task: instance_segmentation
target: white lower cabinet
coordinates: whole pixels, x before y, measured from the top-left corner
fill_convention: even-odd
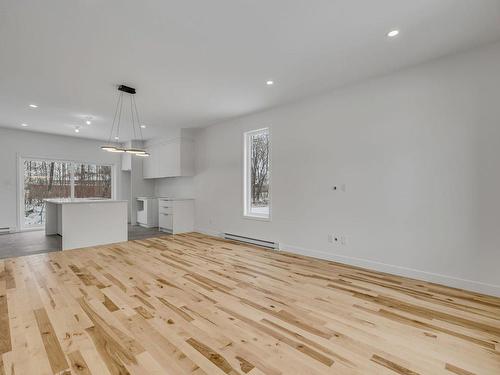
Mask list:
[[[137,217],[136,221],[139,225],[150,228],[158,226],[158,203],[155,198],[145,197],[136,197],[137,213]]]
[[[159,214],[159,225],[160,229],[166,230],[172,232],[173,232],[173,218],[171,213],[165,213],[163,212]]]
[[[179,233],[192,232],[194,229],[194,199],[183,199],[159,198],[158,202],[159,224],[159,230],[175,234]]]

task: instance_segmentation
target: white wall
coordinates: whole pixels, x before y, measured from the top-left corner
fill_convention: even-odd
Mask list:
[[[0,227],[17,228],[18,194],[17,180],[18,170],[18,157],[35,157],[82,161],[116,165],[117,199],[130,199],[127,195],[130,189],[120,169],[120,155],[100,151],[101,142],[97,141],[25,131],[0,128]]]
[[[500,288],[500,43],[409,69],[342,89],[308,100],[210,127],[197,136],[197,174],[195,178],[196,222],[198,230],[210,233],[231,232],[280,242],[287,250],[498,295]],[[272,222],[242,219],[242,132],[270,125],[272,133]],[[327,240],[329,233],[347,236],[347,245],[331,245]],[[333,184],[346,184],[346,192],[330,190]]]
[[[187,198],[192,198],[195,196],[194,181],[194,177],[174,177],[170,178],[155,179],[155,196],[160,197]]]

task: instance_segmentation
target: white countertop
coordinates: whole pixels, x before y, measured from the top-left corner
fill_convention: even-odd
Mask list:
[[[94,198],[57,198],[55,199],[44,199],[45,202],[56,204],[77,204],[100,203],[110,203],[127,202],[129,201],[123,200],[114,200],[110,199]]]
[[[158,197],[158,199],[169,201],[173,201],[190,200],[194,200],[194,198],[179,198],[163,197]]]
[[[195,199],[193,198],[183,198],[165,197],[136,197],[136,200],[154,199],[160,199],[170,201],[191,200]]]

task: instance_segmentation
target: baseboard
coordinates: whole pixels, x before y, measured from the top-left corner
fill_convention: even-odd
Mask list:
[[[316,258],[334,261],[345,264],[364,268],[372,270],[396,275],[430,282],[489,295],[500,297],[500,285],[489,284],[471,280],[463,279],[451,276],[433,273],[401,266],[393,265],[375,261],[318,251],[285,244],[280,244],[280,250],[286,251]]]
[[[196,232],[207,235],[217,237],[223,237],[223,233],[204,228],[194,228],[194,232]]]
[[[9,234],[20,233],[36,231],[43,231],[45,230],[45,226],[41,226],[43,227],[25,228],[21,229],[16,227],[11,228],[11,231],[7,233]]]
[[[137,222],[137,225],[144,228],[158,228],[157,224],[156,226],[154,225],[149,225]]]

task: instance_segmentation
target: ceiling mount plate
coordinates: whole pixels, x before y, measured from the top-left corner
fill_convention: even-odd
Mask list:
[[[136,94],[136,89],[125,85],[120,85],[118,88],[119,91],[122,91],[131,94]]]

